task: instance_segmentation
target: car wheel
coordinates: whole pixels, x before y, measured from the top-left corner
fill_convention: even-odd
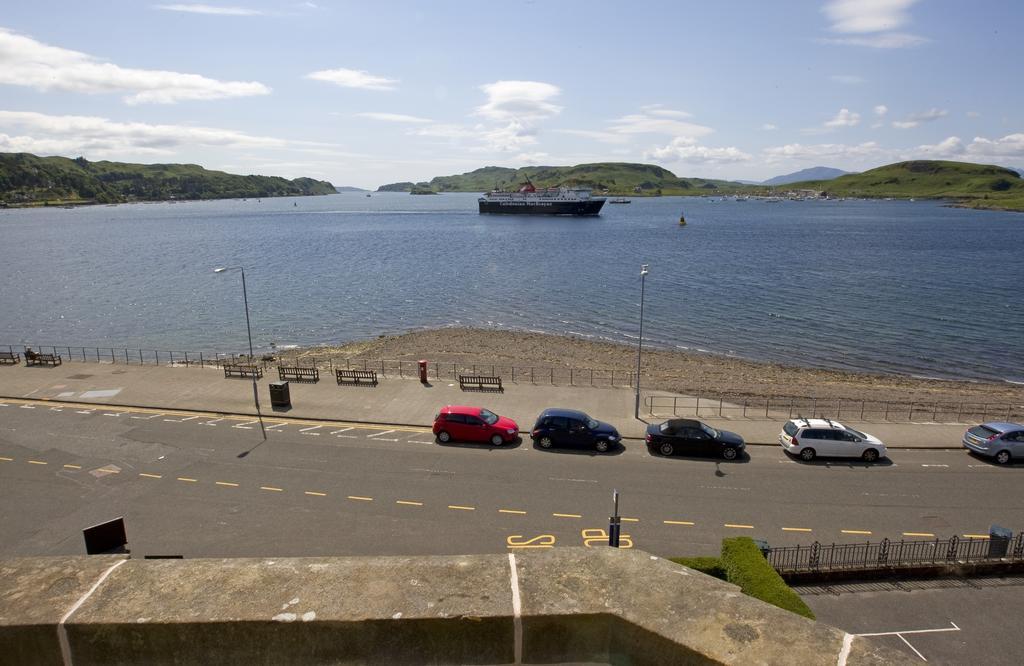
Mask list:
[[[493,446],[501,446],[504,441],[500,435],[496,434],[491,437],[490,441]]]
[[[607,452],[609,449],[609,442],[605,440],[599,440],[595,443],[595,447],[598,452]]]
[[[670,442],[667,442],[660,444],[659,449],[660,454],[664,456],[671,456],[674,452],[674,447]]]
[[[732,447],[726,447],[722,452],[723,458],[727,460],[734,460],[738,457],[738,452],[736,448]]]
[[[816,451],[812,448],[805,448],[799,452],[800,458],[805,461],[812,461],[816,456]]]
[[[1005,450],[1001,450],[995,455],[994,459],[997,464],[1004,465],[1009,463],[1011,459],[1010,451]]]
[[[437,434],[437,438],[439,442],[443,443],[447,443],[451,441],[451,435],[446,431],[442,430]]]
[[[552,439],[546,436],[540,438],[538,443],[541,448],[548,449],[552,447],[553,443]]]
[[[862,456],[862,460],[866,462],[871,463],[877,461],[879,457],[878,451],[874,449],[868,449],[863,452]]]

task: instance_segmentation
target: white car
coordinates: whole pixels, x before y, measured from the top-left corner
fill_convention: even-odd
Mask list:
[[[873,462],[886,456],[886,449],[884,443],[872,435],[858,431],[834,420],[814,418],[798,418],[786,422],[779,436],[779,442],[786,451],[808,462],[819,456],[832,457],[860,458],[866,462]]]

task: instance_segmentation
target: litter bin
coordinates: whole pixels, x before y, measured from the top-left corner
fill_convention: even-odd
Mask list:
[[[989,532],[990,538],[988,542],[989,547],[987,556],[990,558],[1002,558],[1007,555],[1009,544],[1013,537],[1012,531],[997,525],[992,525]]]
[[[424,384],[428,382],[427,373],[427,360],[418,360],[419,370],[419,377],[420,381]]]
[[[289,381],[281,381],[279,382],[273,382],[269,383],[270,397],[272,407],[291,407]]]

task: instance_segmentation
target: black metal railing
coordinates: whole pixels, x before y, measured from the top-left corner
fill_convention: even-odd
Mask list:
[[[880,541],[848,544],[823,544],[816,542],[808,546],[772,547],[765,553],[769,563],[782,574],[868,570],[999,560],[1024,561],[1024,533],[1014,537],[962,538],[955,536],[948,539],[891,541],[887,538]]]

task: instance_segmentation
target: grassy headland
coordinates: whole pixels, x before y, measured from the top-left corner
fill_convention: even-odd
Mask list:
[[[8,205],[49,205],[69,203],[117,203],[122,202],[317,195],[335,193],[335,188],[330,183],[307,178],[288,179],[255,175],[243,176],[208,170],[193,164],[137,164],[102,161],[90,162],[83,158],[41,157],[26,153],[0,153],[0,201]]]

